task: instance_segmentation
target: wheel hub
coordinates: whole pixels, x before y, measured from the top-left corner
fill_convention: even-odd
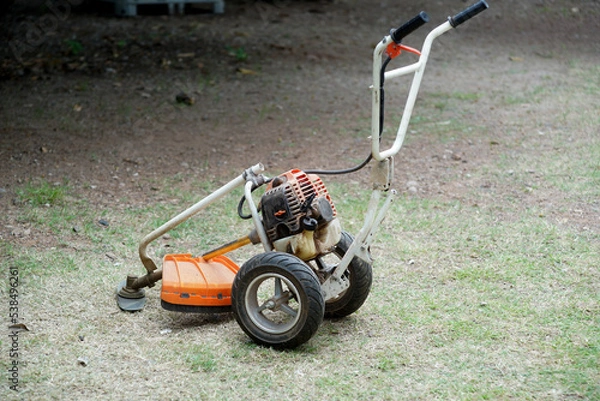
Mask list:
[[[250,289],[246,295],[246,304],[250,319],[259,327],[266,332],[273,334],[280,334],[289,331],[296,323],[300,315],[301,305],[299,304],[290,305],[290,300],[296,299],[294,285],[285,277],[278,274],[271,273],[259,276],[253,280],[249,287]],[[272,295],[263,301],[268,290]]]

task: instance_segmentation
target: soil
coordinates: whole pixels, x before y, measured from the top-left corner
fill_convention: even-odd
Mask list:
[[[14,2],[2,16],[3,54],[1,67],[0,182],[2,207],[7,211],[14,207],[14,188],[32,179],[66,183],[82,192],[94,187],[93,197],[100,207],[112,207],[124,190],[140,203],[147,202],[158,177],[228,178],[261,161],[270,175],[292,168],[341,168],[355,165],[369,153],[371,56],[373,47],[391,27],[396,27],[425,8],[433,21],[444,21],[449,10],[464,8],[465,2],[429,1],[422,2],[350,1],[227,1],[225,14],[215,16],[209,9],[186,6],[185,15],[167,16],[163,7],[140,7],[138,18],[115,18],[111,3],[74,1],[59,3]],[[462,184],[455,175],[480,167],[502,151],[498,144],[518,126],[521,131],[543,129],[561,107],[555,102],[536,106],[535,113],[526,99],[520,107],[498,107],[509,93],[517,97],[542,85],[561,84],[572,60],[597,61],[600,45],[596,39],[599,27],[597,1],[490,1],[490,10],[436,41],[420,96],[425,99],[443,94],[480,94],[462,103],[459,109],[438,107],[437,122],[443,125],[458,115],[467,123],[483,127],[484,136],[450,142],[426,136],[410,136],[396,160],[396,177],[401,191],[412,191],[421,196],[460,197]],[[418,48],[426,32],[417,31],[404,42]],[[348,178],[360,182],[369,181],[365,171]],[[391,103],[388,114],[400,115],[399,104]]]
[[[466,3],[441,1],[412,2],[360,1],[227,1],[225,14],[214,15],[205,7],[186,7],[184,15],[167,16],[161,6],[140,7],[138,18],[115,18],[111,3],[74,1],[55,4],[17,1],[2,15],[3,56],[1,65],[0,126],[0,201],[4,210],[15,212],[15,188],[31,180],[67,183],[75,190],[93,198],[99,208],[113,207],[124,191],[139,203],[152,202],[157,179],[174,176],[226,180],[260,161],[271,176],[292,167],[333,169],[354,166],[369,153],[371,49],[385,34],[425,8],[433,21],[444,21],[449,10],[464,8]],[[424,100],[445,94],[478,94],[454,108],[434,107],[433,124],[443,124],[459,117],[467,124],[483,127],[481,136],[448,142],[429,135],[410,135],[396,162],[397,188],[421,196],[460,197],[465,185],[458,176],[485,165],[504,150],[498,145],[518,127],[516,135],[528,136],[523,132],[565,127],[546,127],[560,109],[559,102],[536,105],[535,113],[526,98],[518,107],[499,107],[509,93],[517,97],[538,87],[562,83],[572,60],[597,61],[600,45],[596,39],[599,27],[597,1],[490,1],[490,10],[436,41],[419,98]],[[397,122],[406,88],[392,85],[388,91],[399,91],[400,104],[389,100],[387,118]],[[419,30],[405,40],[406,44],[419,48],[427,29]],[[340,178],[367,183],[369,170]],[[415,59],[405,55],[405,64]]]
[[[225,15],[214,15],[191,9],[183,16],[146,15],[135,18],[115,18],[104,3],[88,3],[64,12],[65,21],[45,22],[53,14],[47,9],[20,9],[18,1],[2,23],[9,45],[2,63],[2,185],[9,189],[16,181],[44,175],[77,183],[112,186],[114,171],[136,171],[142,175],[192,171],[215,175],[245,168],[259,161],[275,171],[293,166],[339,168],[368,153],[367,140],[370,111],[370,57],[373,45],[391,28],[426,7],[433,21],[442,21],[450,5],[443,2],[397,5],[385,2],[331,1],[292,1],[288,2],[230,1]],[[532,70],[560,70],[573,52],[580,57],[597,56],[598,21],[586,20],[585,7],[598,8],[598,2],[541,1],[535,2],[504,1],[491,3],[491,10],[456,33],[443,38],[439,47],[435,48],[429,81],[423,91],[440,89],[491,92],[497,84],[526,87],[531,77],[526,75],[507,81],[496,75],[510,64],[524,60]],[[492,105],[479,104],[480,113],[472,117],[493,125],[501,119],[488,112]],[[550,7],[572,13],[558,23],[546,19],[553,14],[539,11]],[[33,28],[48,25],[44,37],[33,41]],[[192,98],[193,104],[178,103],[175,97],[182,92]],[[564,53],[553,57],[552,50],[559,46],[567,47]],[[102,160],[102,164],[90,170],[90,158]],[[358,133],[349,140],[342,137],[346,131]],[[140,187],[132,184],[124,180],[127,191]],[[139,11],[160,14],[158,7]],[[397,8],[397,17],[390,17],[390,7]],[[473,149],[473,154],[486,154],[486,150]],[[410,43],[421,43],[419,34]]]

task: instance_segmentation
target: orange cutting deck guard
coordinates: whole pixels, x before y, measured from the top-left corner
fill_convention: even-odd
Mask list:
[[[231,306],[231,289],[234,278],[239,270],[239,266],[225,256],[217,256],[207,261],[200,257],[193,258],[191,254],[169,254],[163,258],[163,269],[161,299],[166,302],[176,305],[203,306]]]

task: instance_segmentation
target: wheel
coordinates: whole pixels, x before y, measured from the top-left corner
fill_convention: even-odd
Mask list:
[[[325,305],[325,317],[330,318],[339,318],[347,316],[358,310],[364,303],[369,295],[372,283],[372,265],[357,257],[354,257],[350,263],[344,275],[349,281],[349,287],[343,292],[336,297],[327,301]],[[333,260],[326,260],[322,257],[318,258],[316,262],[320,269],[332,270],[344,256],[353,241],[353,237],[348,232],[342,232],[342,236],[332,253],[326,256]]]
[[[236,320],[246,334],[254,341],[259,344],[281,349],[297,347],[310,339],[316,332],[323,320],[325,305],[319,281],[315,273],[300,259],[290,254],[277,252],[269,252],[254,256],[242,265],[234,280],[232,288],[232,309]]]

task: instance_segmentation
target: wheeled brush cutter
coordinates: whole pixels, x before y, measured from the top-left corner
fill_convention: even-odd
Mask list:
[[[265,177],[261,163],[251,167],[237,177],[146,236],[140,243],[139,256],[148,273],[139,277],[131,275],[117,287],[117,300],[120,308],[127,311],[138,311],[144,307],[146,300],[143,288],[153,286],[162,278],[161,303],[165,309],[173,311],[209,313],[232,312],[244,332],[257,343],[277,348],[293,348],[309,340],[316,332],[324,317],[344,317],[358,310],[368,297],[372,282],[372,262],[369,250],[375,231],[382,221],[396,194],[391,185],[394,170],[393,159],[402,146],[433,41],[441,35],[489,7],[483,0],[445,21],[428,34],[420,51],[403,45],[402,39],[428,21],[429,17],[423,12],[383,38],[375,48],[373,58],[372,111],[372,132],[371,153],[363,163],[351,169],[330,171],[305,171],[294,169],[272,178]],[[248,235],[199,256],[188,254],[169,254],[164,257],[161,270],[146,252],[150,243],[242,185],[245,193],[238,206],[239,217],[253,221],[253,228]],[[351,173],[372,162],[373,190],[362,228],[354,238],[343,230],[333,201],[319,175]],[[414,74],[394,144],[387,150],[380,149],[383,122],[384,80]],[[229,252],[249,244],[261,244],[264,251],[250,258],[240,267],[225,255]],[[386,72],[387,64],[403,51],[414,53],[420,57],[415,63]],[[253,199],[252,193],[261,186],[267,186],[257,205]]]

